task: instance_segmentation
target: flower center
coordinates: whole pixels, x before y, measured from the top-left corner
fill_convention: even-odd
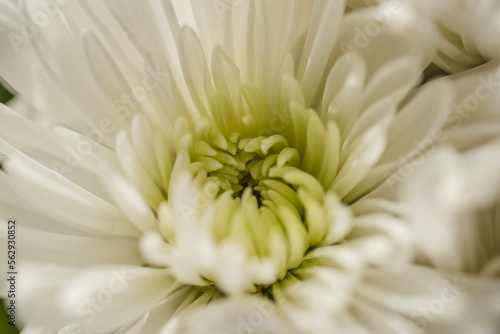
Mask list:
[[[278,166],[297,166],[299,159],[298,151],[289,147],[287,140],[282,135],[276,135],[269,137],[261,137],[239,139],[239,135],[233,134],[230,139],[225,141],[222,148],[200,140],[195,144],[193,162],[192,166],[198,178],[204,183],[214,184],[218,188],[217,196],[225,192],[230,192],[233,198],[240,198],[244,195],[254,197],[259,207],[273,202],[273,197],[279,194],[287,201],[293,203],[292,207],[298,212],[303,212],[303,208],[297,200],[296,190],[293,185],[273,174]]]
[[[181,169],[188,169],[193,189],[192,196],[182,196],[188,199],[187,203],[173,204],[186,219],[184,224],[173,216],[168,219],[174,225],[165,237],[169,243],[181,245],[183,237],[191,241],[196,233],[213,239],[204,241],[209,245],[214,241],[223,248],[227,246],[233,252],[242,251],[246,268],[251,268],[253,262],[256,273],[246,275],[249,279],[246,290],[259,289],[285,278],[289,271],[300,266],[306,254],[313,249],[336,242],[331,234],[332,217],[339,204],[337,196],[332,191],[327,191],[316,177],[304,170],[304,162],[298,149],[292,146],[284,136],[278,133],[267,136],[242,135],[238,133],[224,134],[208,126],[199,125],[197,130],[178,135],[177,156],[182,156],[183,152],[189,157],[189,164]],[[221,284],[221,278],[208,263],[196,267],[206,284]],[[216,256],[222,262],[227,261],[232,271],[236,265],[222,255]],[[184,225],[197,227],[183,236]],[[223,268],[224,264],[218,263],[217,268]],[[206,252],[213,246],[204,246]],[[188,192],[183,185],[181,192]],[[226,291],[231,290],[222,282]]]

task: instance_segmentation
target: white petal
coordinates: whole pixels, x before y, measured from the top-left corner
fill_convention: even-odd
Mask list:
[[[76,236],[60,234],[42,231],[31,228],[24,228],[24,221],[18,220],[19,228],[18,227],[19,234],[18,243],[23,251],[19,254],[21,262],[28,261],[32,261],[51,262],[78,267],[84,267],[92,265],[105,264],[124,264],[143,265],[143,261],[140,255],[136,239],[122,238],[103,238],[83,236]]]
[[[19,155],[18,159],[10,158],[5,165],[11,187],[26,201],[33,207],[65,224],[88,231],[129,236],[137,236],[138,230],[126,220],[122,213],[117,210],[114,206],[91,193],[64,179],[60,179],[60,175],[23,157]]]
[[[103,168],[101,172],[102,181],[108,189],[109,194],[121,210],[140,231],[144,232],[158,230],[158,223],[157,219],[152,211],[136,188],[132,186],[129,182],[120,175],[107,168]]]
[[[249,332],[250,333],[286,333],[295,334],[296,332],[292,329],[288,325],[277,311],[272,303],[265,299],[260,297],[246,297],[239,299],[229,299],[210,303],[208,307],[197,309],[183,315],[174,323],[165,327],[161,333],[166,334],[181,333],[188,334]]]
[[[115,267],[84,271],[80,273],[65,285],[60,292],[58,301],[67,314],[80,320],[81,328],[88,331],[99,331],[103,332],[110,331],[125,323],[146,313],[178,287],[169,276],[167,270],[160,270],[136,267]],[[96,298],[96,307],[89,303],[88,297]]]

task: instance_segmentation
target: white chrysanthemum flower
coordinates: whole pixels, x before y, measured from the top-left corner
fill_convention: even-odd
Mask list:
[[[481,145],[497,136],[498,120],[488,102],[497,98],[498,64],[493,62],[462,76],[439,79],[417,88],[423,72],[435,56],[437,38],[432,23],[408,2],[385,2],[375,7],[346,10],[344,1],[225,1],[89,1],[17,2],[2,0],[1,7],[0,74],[23,98],[11,106],[25,117],[1,106],[1,212],[19,222],[20,275],[19,288],[20,317],[27,333],[332,333],[415,333],[456,324],[457,312],[432,318],[433,326],[423,326],[417,312],[449,289],[456,299],[455,308],[469,307],[461,285],[449,274],[414,264],[412,226],[403,216],[409,212],[393,200],[397,189],[406,182],[408,166],[420,165],[421,156],[446,140],[457,147]],[[417,234],[416,250],[421,253],[421,235],[434,233],[429,226]],[[480,91],[472,106],[461,98]],[[468,116],[453,107],[461,102]]]

